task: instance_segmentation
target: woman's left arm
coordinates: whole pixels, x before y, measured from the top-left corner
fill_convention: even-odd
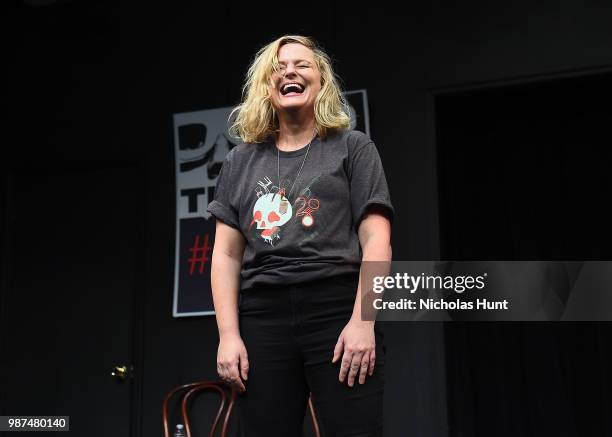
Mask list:
[[[333,364],[342,356],[341,366],[339,374],[339,381],[344,382],[348,374],[348,385],[352,387],[358,374],[359,376],[359,383],[364,385],[367,374],[373,374],[376,359],[375,346],[374,321],[363,321],[361,317],[361,274],[360,277],[352,316],[340,335],[334,350],[334,355],[332,360]],[[390,242],[391,232],[391,225],[389,219],[375,207],[371,207],[357,229],[362,250],[362,261],[391,261],[392,251]]]

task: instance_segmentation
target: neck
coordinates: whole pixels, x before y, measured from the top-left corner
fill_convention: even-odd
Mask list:
[[[297,150],[303,147],[311,141],[315,132],[315,122],[314,117],[304,118],[306,117],[299,117],[299,114],[283,114],[282,117],[279,113],[279,132],[276,139],[277,146],[280,150],[287,151]]]

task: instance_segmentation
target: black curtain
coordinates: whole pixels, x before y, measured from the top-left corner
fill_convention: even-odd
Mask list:
[[[604,96],[611,94],[612,74],[598,72],[552,80],[536,79],[522,83],[440,93],[436,98],[436,130],[438,142],[441,238],[442,258],[449,260],[612,260],[610,198],[612,179],[610,170],[612,117]],[[480,322],[457,321],[445,323],[445,341],[450,437],[469,436],[612,436],[612,325],[607,322]]]

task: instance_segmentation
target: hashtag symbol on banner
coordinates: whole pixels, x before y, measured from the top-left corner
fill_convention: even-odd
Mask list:
[[[197,263],[199,263],[199,272],[201,275],[204,271],[205,263],[211,260],[208,256],[208,253],[211,249],[209,245],[209,234],[204,234],[204,241],[202,245],[200,245],[200,234],[196,235],[194,245],[188,250],[191,252],[191,256],[188,261],[190,265],[190,269],[189,272],[190,276],[193,275]]]

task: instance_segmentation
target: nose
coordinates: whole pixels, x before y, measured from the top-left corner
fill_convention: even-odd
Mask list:
[[[295,74],[295,66],[291,63],[290,63],[286,65],[284,70],[283,77],[285,77],[288,75]]]

